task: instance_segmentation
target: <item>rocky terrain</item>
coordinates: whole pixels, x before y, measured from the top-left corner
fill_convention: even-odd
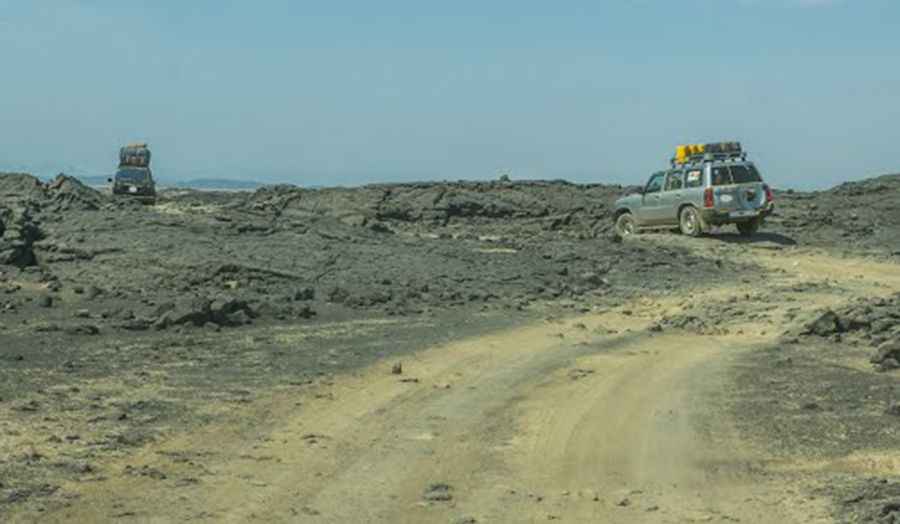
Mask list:
[[[799,337],[819,337],[838,344],[875,348],[870,360],[879,371],[888,371],[900,368],[900,293],[886,298],[860,299],[854,303],[842,307],[836,310],[831,309],[816,313],[812,319],[804,325],[786,334],[790,343],[799,343]]]
[[[331,383],[333,377],[464,337],[542,321],[621,310],[624,319],[640,301],[675,298],[679,307],[651,312],[646,337],[684,333],[702,337],[781,336],[765,350],[747,353],[736,367],[735,380],[748,394],[729,407],[747,420],[746,435],[762,440],[775,434],[793,452],[814,449],[831,457],[847,451],[847,445],[809,443],[838,427],[856,443],[887,450],[892,445],[895,368],[900,367],[900,295],[867,296],[847,276],[787,278],[793,266],[772,266],[789,253],[819,253],[891,265],[900,258],[900,175],[881,177],[813,193],[783,192],[777,195],[777,213],[751,242],[726,231],[690,244],[676,235],[654,235],[623,241],[612,234],[611,203],[629,188],[556,182],[467,182],[406,184],[320,189],[270,185],[252,192],[164,191],[156,207],[112,198],[65,176],[45,184],[26,174],[1,174],[0,185],[0,433],[0,514],[32,515],[73,504],[79,485],[115,478],[166,479],[166,473],[152,468],[109,469],[107,460],[126,460],[150,444],[227,419],[230,406],[252,405],[280,388],[299,390]],[[851,476],[825,495],[836,499],[836,519],[890,518],[894,478],[881,483]],[[695,293],[726,287],[721,298],[693,301]],[[796,411],[772,412],[778,399],[796,399]],[[234,421],[235,432],[248,432],[261,421]],[[612,325],[591,332],[608,337],[625,329]],[[861,504],[839,504],[858,495]]]
[[[768,230],[783,234],[807,245],[821,246],[853,253],[868,252],[900,257],[900,216],[897,212],[897,194],[900,189],[900,175],[886,175],[857,182],[848,182],[826,191],[808,192],[781,192],[777,193],[778,215],[768,222]]]
[[[729,269],[674,248],[655,250],[623,245],[610,236],[609,206],[619,188],[583,187],[566,184],[432,184],[309,191],[290,187],[273,187],[246,194],[170,193],[155,209],[127,201],[113,201],[71,179],[61,178],[45,187],[31,177],[8,175],[1,179],[3,194],[13,196],[5,206],[4,259],[8,293],[2,306],[9,326],[26,317],[33,331],[141,331],[187,327],[232,327],[260,320],[288,321],[344,317],[362,312],[390,315],[424,314],[431,310],[475,305],[475,310],[522,309],[538,299],[568,299],[581,308],[598,297],[679,286],[688,267],[700,272]]]

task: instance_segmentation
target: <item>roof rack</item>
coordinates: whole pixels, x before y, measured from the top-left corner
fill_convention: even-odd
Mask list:
[[[740,142],[716,142],[718,143],[678,145],[676,149],[676,154],[671,160],[672,166],[713,160],[746,160],[746,154],[742,149]]]

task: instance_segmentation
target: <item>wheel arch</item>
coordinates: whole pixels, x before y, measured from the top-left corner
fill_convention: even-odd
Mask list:
[[[689,207],[693,207],[697,211],[699,216],[700,209],[697,206],[690,202],[685,202],[681,204],[680,204],[677,210],[676,220],[680,220],[681,214],[685,208]]]
[[[616,209],[613,215],[613,222],[617,221],[620,216],[624,214],[629,214],[634,215],[634,214],[630,208],[626,207],[621,207]]]

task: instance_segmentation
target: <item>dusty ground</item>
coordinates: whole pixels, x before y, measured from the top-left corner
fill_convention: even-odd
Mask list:
[[[856,222],[872,221],[871,233],[851,233],[834,219],[831,233],[796,225],[810,200],[794,194],[770,229],[750,243],[728,233],[690,241],[676,235],[643,235],[620,244],[607,237],[609,204],[619,189],[600,186],[471,184],[406,186],[312,192],[279,187],[245,195],[172,194],[154,209],[122,205],[78,188],[36,189],[21,178],[7,197],[6,227],[25,237],[31,223],[40,233],[7,250],[5,311],[0,317],[0,398],[0,516],[12,522],[172,521],[381,522],[848,522],[889,520],[900,514],[895,373],[869,361],[897,332],[889,298],[900,290],[893,236],[897,206],[883,195],[896,189],[836,190],[813,199],[870,198],[875,213],[857,212]],[[868,329],[816,333],[807,329],[824,311],[876,303]]]

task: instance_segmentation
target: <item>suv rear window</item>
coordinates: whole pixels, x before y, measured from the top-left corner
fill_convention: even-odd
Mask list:
[[[754,166],[750,165],[735,165],[733,166],[721,166],[712,168],[712,185],[716,186],[725,185],[750,183],[762,181],[760,174]]]

